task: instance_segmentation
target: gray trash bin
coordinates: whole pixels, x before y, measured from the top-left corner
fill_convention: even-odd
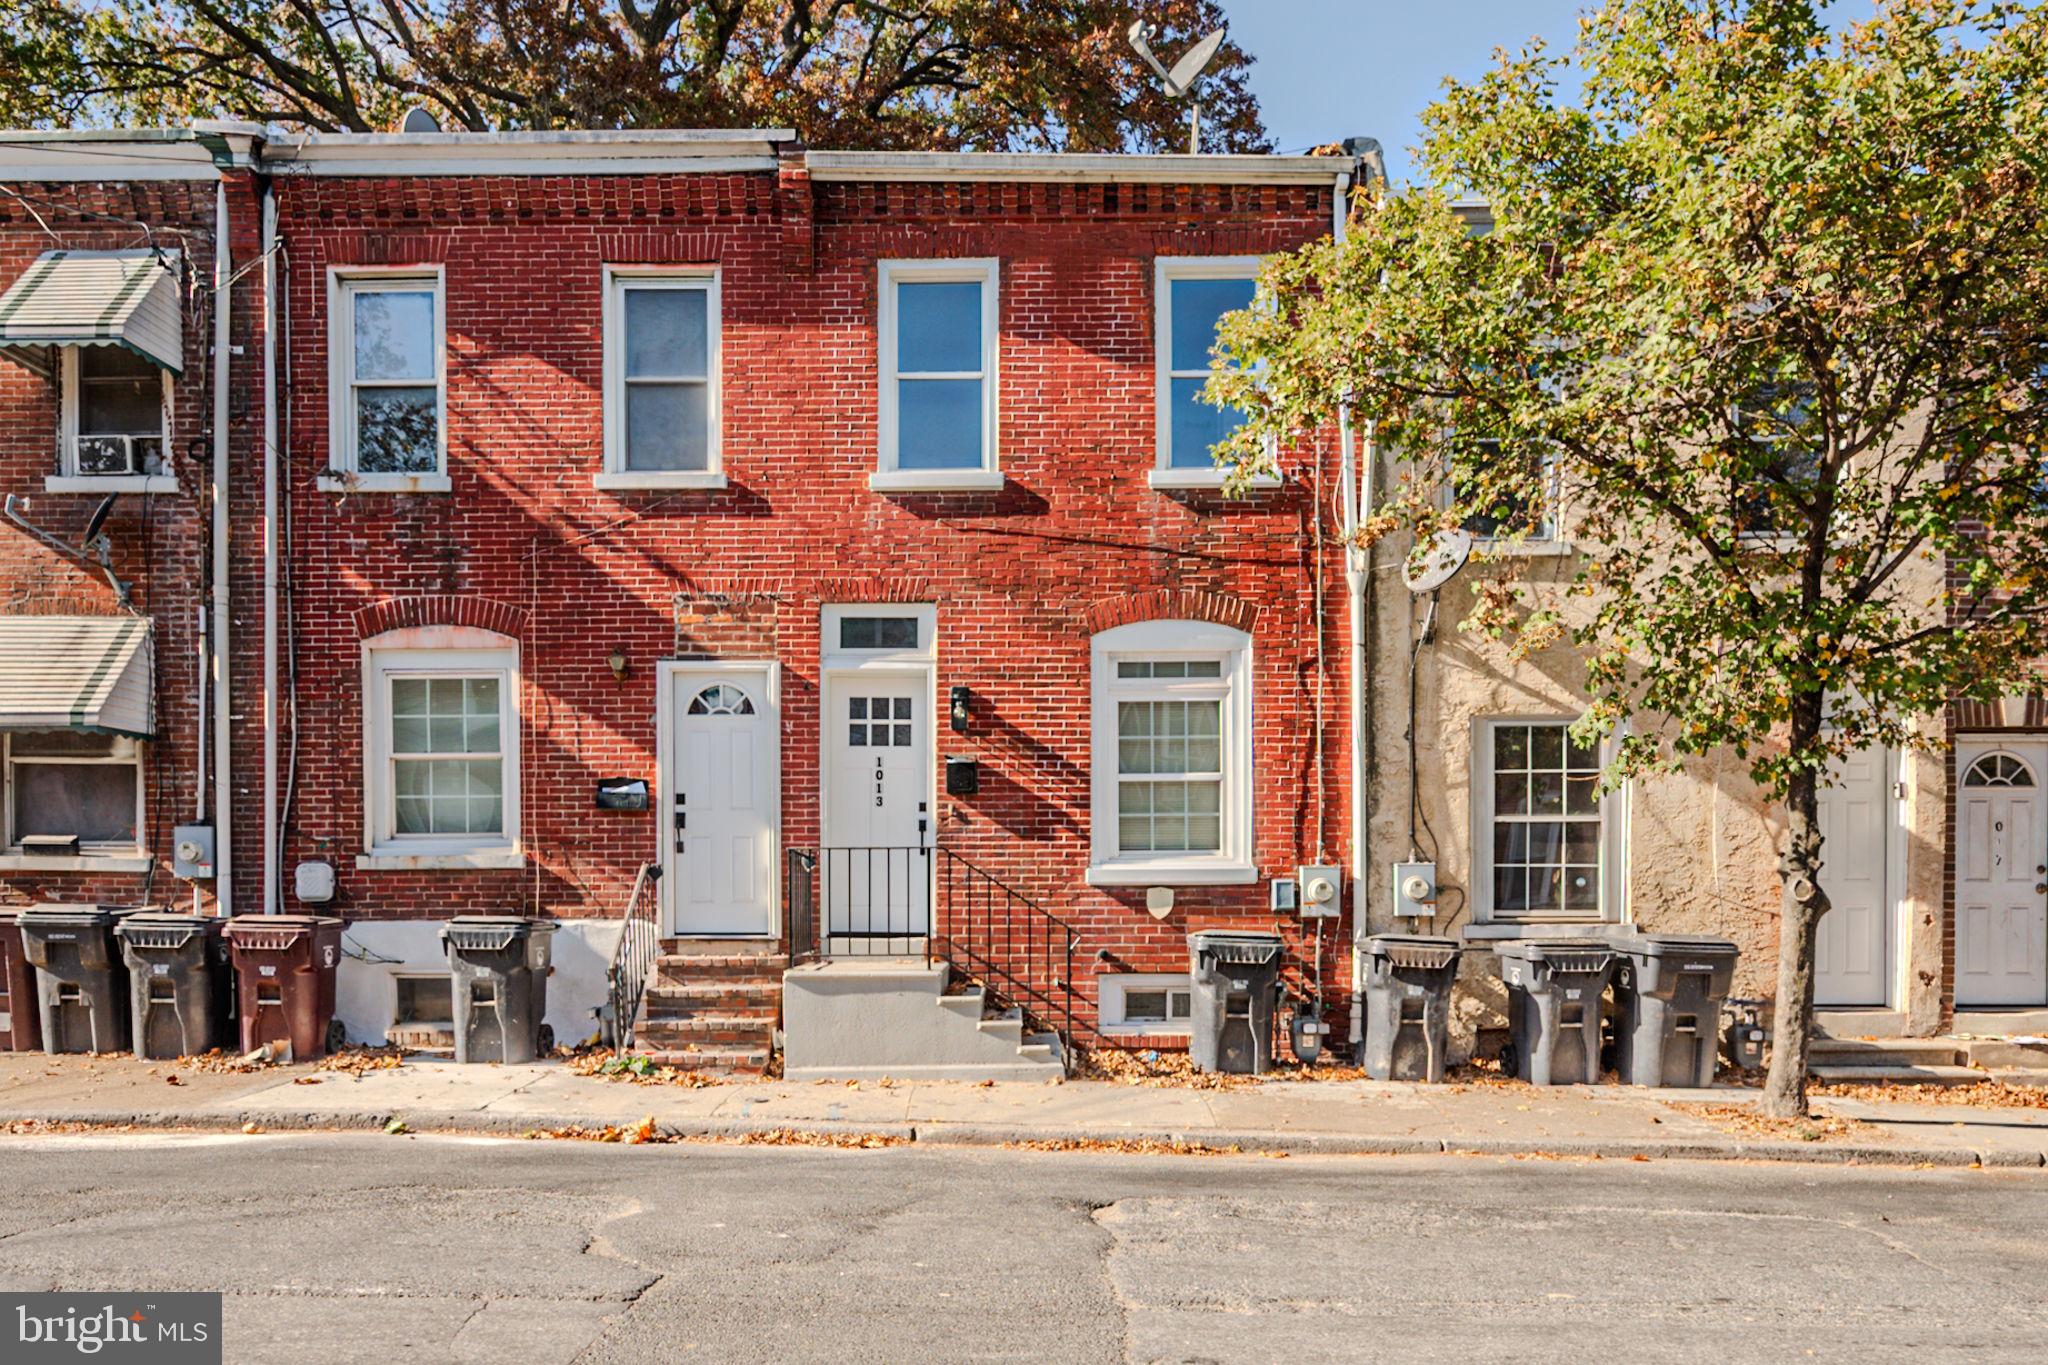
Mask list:
[[[456,1057],[457,1062],[530,1062],[549,1049],[543,1037],[547,978],[551,968],[551,938],[557,927],[554,921],[511,915],[456,916],[439,933],[450,962]]]
[[[1422,935],[1388,934],[1369,937],[1362,946],[1365,999],[1364,1069],[1372,1079],[1441,1082],[1444,1073],[1448,1041],[1448,1013],[1451,988],[1457,974],[1461,945],[1456,939]]]
[[[112,939],[113,926],[133,909],[86,904],[39,904],[20,911],[17,917],[26,959],[36,968],[38,1004],[44,1050],[51,1054],[119,1051],[129,1046],[128,981],[122,958]]]
[[[1509,989],[1509,1016],[1516,1075],[1536,1085],[1599,1082],[1603,996],[1613,970],[1616,952],[1604,941],[1583,939],[1530,940],[1505,941],[1494,945],[1501,977]]]
[[[133,1050],[138,1057],[157,1060],[198,1055],[222,1045],[228,1034],[232,1012],[232,978],[221,919],[165,910],[145,910],[123,917],[113,929],[120,944],[130,986],[129,999]]]
[[[1272,1066],[1274,1027],[1284,943],[1276,934],[1210,930],[1189,934],[1191,965],[1191,1062],[1200,1071],[1261,1074]]]
[[[1716,1066],[1721,1005],[1731,989],[1739,949],[1733,942],[1719,937],[1639,934],[1616,939],[1617,1067],[1622,1082],[1639,1086],[1709,1087],[1713,1082]]]

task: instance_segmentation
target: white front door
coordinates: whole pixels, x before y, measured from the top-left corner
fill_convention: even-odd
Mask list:
[[[669,681],[670,770],[663,821],[669,932],[681,936],[770,936],[777,931],[775,857],[779,770],[779,751],[771,665],[742,665],[716,668],[677,668]]]
[[[2044,828],[2041,782],[2048,767],[2048,741],[1959,743],[1955,865],[1956,958],[1955,993],[1957,1007],[2041,1006],[2048,1003],[2048,867],[2048,828]]]
[[[861,938],[923,936],[929,924],[931,740],[930,683],[928,674],[863,672],[835,675],[828,683],[824,707],[826,774],[824,834],[819,871],[831,935]]]
[[[1820,790],[1823,874],[1821,879],[1831,907],[1817,926],[1815,1004],[1822,1007],[1884,1007],[1888,1002],[1889,948],[1892,918],[1888,893],[1889,753],[1875,747],[1844,758],[1835,771],[1835,783]]]

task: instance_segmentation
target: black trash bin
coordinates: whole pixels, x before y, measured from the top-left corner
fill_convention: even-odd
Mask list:
[[[127,973],[111,933],[116,922],[134,910],[87,904],[39,904],[20,911],[17,918],[25,958],[36,968],[39,1020],[44,1050],[49,1054],[121,1051],[129,1045]]]
[[[154,909],[125,916],[115,927],[130,984],[129,1006],[134,1054],[145,1059],[163,1059],[199,1055],[222,1045],[227,1038],[232,1013],[231,976],[221,919]]]
[[[1739,948],[1727,939],[1703,936],[1635,934],[1613,941],[1619,955],[1615,980],[1618,1011],[1616,1028],[1617,1070],[1623,1083],[1649,1087],[1708,1087],[1713,1083],[1718,1052],[1721,1007],[1732,986]]]
[[[457,1062],[530,1062],[550,1049],[544,1024],[547,978],[551,968],[551,939],[558,926],[553,921],[513,915],[456,916],[439,932],[451,969],[456,1058]]]
[[[1613,970],[1616,951],[1604,941],[1583,939],[1509,940],[1493,945],[1502,979],[1509,989],[1509,1014],[1515,1073],[1536,1086],[1599,1082],[1603,997]]]
[[[1449,995],[1457,973],[1461,944],[1455,939],[1424,935],[1386,934],[1367,938],[1362,946],[1365,1000],[1364,1068],[1372,1079],[1440,1082],[1447,1064]]]
[[[1270,1069],[1273,1058],[1274,1021],[1280,988],[1283,942],[1276,934],[1211,930],[1189,934],[1191,962],[1191,1013],[1190,1058],[1200,1071],[1260,1074]]]

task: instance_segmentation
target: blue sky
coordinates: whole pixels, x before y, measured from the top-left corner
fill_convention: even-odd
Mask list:
[[[1234,39],[1257,59],[1250,77],[1277,149],[1288,153],[1355,134],[1377,137],[1386,149],[1389,173],[1397,182],[1412,175],[1408,149],[1420,140],[1419,112],[1436,98],[1446,75],[1468,80],[1486,70],[1496,47],[1516,48],[1533,35],[1543,36],[1554,51],[1567,51],[1576,37],[1578,13],[1597,6],[1597,0],[1222,0]],[[1832,7],[1835,24],[1868,14],[1867,0],[1843,0]]]

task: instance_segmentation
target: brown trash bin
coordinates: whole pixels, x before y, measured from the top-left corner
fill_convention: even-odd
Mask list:
[[[246,1053],[280,1040],[289,1040],[294,1060],[313,1060],[342,1045],[346,1035],[335,1017],[336,979],[344,921],[339,918],[307,915],[235,916],[225,926],[237,977],[242,1051]]]
[[[35,970],[26,957],[15,909],[0,909],[0,1051],[41,1051],[40,1009]]]

